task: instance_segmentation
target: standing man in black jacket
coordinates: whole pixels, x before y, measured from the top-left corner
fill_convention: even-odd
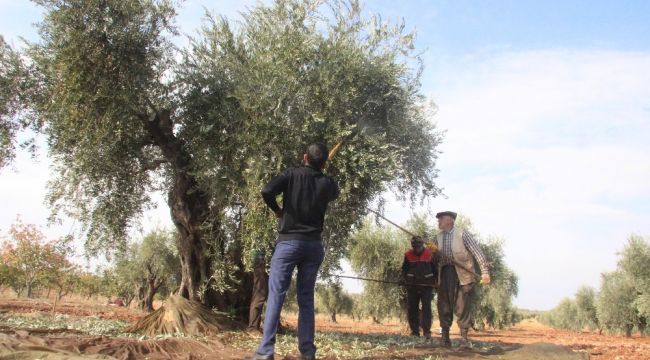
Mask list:
[[[321,173],[328,158],[328,149],[323,143],[315,143],[309,146],[303,158],[303,166],[286,170],[271,180],[262,190],[264,201],[280,220],[279,233],[271,263],[269,279],[269,292],[261,343],[251,360],[264,360],[273,359],[275,341],[281,310],[294,268],[298,268],[297,277],[297,298],[299,309],[298,328],[297,332],[301,359],[315,359],[316,348],[314,344],[315,321],[314,316],[314,288],[318,270],[324,258],[324,250],[321,239],[325,213],[329,202],[337,198],[339,194],[339,188],[334,179]],[[283,194],[282,209],[278,204],[275,197]]]

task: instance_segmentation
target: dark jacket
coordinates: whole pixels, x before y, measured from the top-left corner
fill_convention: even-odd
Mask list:
[[[402,268],[402,275],[406,285],[411,284],[434,285],[437,281],[437,265],[434,257],[430,249],[424,248],[421,254],[417,255],[412,249],[405,252]]]
[[[328,203],[339,196],[339,187],[333,178],[325,175],[320,170],[307,166],[287,169],[273,179],[263,188],[262,193],[264,200],[271,210],[278,212],[280,208],[276,200],[276,195],[283,194],[282,217],[280,221],[278,241],[289,240],[321,240],[324,218]]]

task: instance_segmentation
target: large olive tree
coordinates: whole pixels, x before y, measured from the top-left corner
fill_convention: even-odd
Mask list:
[[[181,266],[180,295],[223,310],[245,312],[245,269],[253,252],[271,248],[274,236],[275,220],[264,207],[259,194],[262,184],[286,166],[298,165],[306,144],[319,140],[332,145],[343,139],[343,148],[325,170],[339,180],[343,193],[329,212],[325,234],[328,250],[325,269],[335,268],[345,249],[349,232],[362,218],[364,206],[390,188],[405,197],[436,196],[440,190],[435,186],[437,146],[442,139],[430,119],[431,107],[420,94],[420,62],[413,45],[413,34],[404,32],[404,25],[390,26],[374,18],[363,18],[357,1],[333,1],[279,0],[268,6],[260,5],[244,13],[242,21],[234,25],[225,18],[209,17],[185,50],[172,46],[175,10],[170,0],[36,0],[47,11],[39,26],[41,38],[25,52],[29,59],[19,67],[30,76],[29,97],[23,101],[34,121],[47,136],[50,154],[56,166],[56,178],[51,180],[49,198],[55,215],[63,214],[81,220],[88,253],[108,253],[125,248],[127,234],[150,204],[153,192],[166,191],[170,215],[180,235],[177,243]]]

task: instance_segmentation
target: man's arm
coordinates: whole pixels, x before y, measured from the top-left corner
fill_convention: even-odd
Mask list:
[[[261,192],[263,198],[268,207],[276,214],[280,214],[282,210],[279,206],[276,200],[276,197],[285,190],[288,182],[288,176],[286,171],[280,174],[272,179],[266,185]]]
[[[408,270],[409,266],[409,264],[406,256],[405,254],[403,261],[401,272],[401,281],[404,282],[405,282],[407,277],[406,274]]]
[[[340,188],[337,182],[332,178],[331,179],[332,192],[331,201],[332,201],[338,198],[340,194]]]
[[[429,241],[431,242],[427,242],[426,245],[432,253],[432,262],[437,266],[441,259],[440,252],[441,254],[441,250],[439,246],[438,241],[436,237],[434,237],[434,238]]]
[[[489,265],[482,251],[479,246],[472,237],[468,231],[463,231],[463,242],[465,246],[475,258],[479,264],[482,274],[489,274]]]

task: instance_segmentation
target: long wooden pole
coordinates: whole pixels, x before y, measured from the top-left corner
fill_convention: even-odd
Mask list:
[[[451,262],[455,265],[477,277],[480,278],[482,277],[475,272],[454,259],[447,256],[443,252],[438,251],[439,255],[445,260]],[[392,221],[387,218],[378,212],[372,209],[365,207],[368,210],[384,220],[389,223],[408,234],[415,237],[419,236],[410,231],[404,228]]]

